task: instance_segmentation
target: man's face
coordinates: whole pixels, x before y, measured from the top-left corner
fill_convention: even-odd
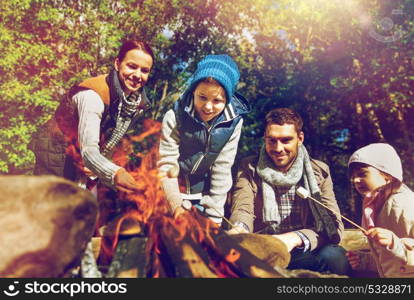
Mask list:
[[[128,51],[122,61],[117,58],[115,61],[115,68],[118,72],[120,81],[122,85],[124,93],[128,95],[131,93],[136,91],[144,86],[148,80],[149,74],[151,70],[153,62],[152,58],[149,54],[137,49],[133,49]]]
[[[265,147],[267,153],[274,163],[276,167],[279,171],[286,172],[290,169],[298,154],[299,146],[303,144],[304,139],[304,135],[303,131],[298,134],[293,124],[285,124],[281,125],[275,124],[270,124],[266,127],[265,138]]]

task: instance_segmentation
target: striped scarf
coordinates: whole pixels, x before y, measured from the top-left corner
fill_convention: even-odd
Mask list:
[[[132,93],[126,98],[120,83],[117,72],[114,69],[110,75],[110,82],[115,90],[117,95],[120,100],[117,108],[116,121],[116,125],[109,139],[104,145],[102,149],[102,153],[105,157],[110,153],[126,133],[134,116],[138,112],[138,107],[141,101],[141,93],[139,92]]]

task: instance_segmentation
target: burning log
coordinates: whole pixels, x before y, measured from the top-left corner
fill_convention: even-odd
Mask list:
[[[222,249],[222,252],[229,252],[231,243],[235,243],[245,249],[260,260],[271,266],[272,268],[276,267],[285,268],[288,266],[290,259],[290,255],[285,244],[278,239],[270,235],[254,234],[239,234],[230,236],[222,233],[215,241],[218,246]],[[226,248],[224,247],[230,245]]]
[[[248,250],[241,246],[237,238],[228,235],[207,218],[201,215],[194,209],[190,212],[186,212],[176,220],[166,217],[160,217],[149,230],[149,235],[154,241],[150,251],[157,254],[157,256],[153,263],[151,276],[157,277],[161,277],[157,271],[157,267],[161,266],[166,277],[206,277],[210,278],[219,277],[230,277],[234,278],[245,277],[281,277],[270,264],[260,259]],[[285,247],[281,255],[287,255],[277,262],[283,261],[282,265],[286,265],[290,257]],[[276,238],[274,243],[277,244]]]
[[[87,244],[91,238],[95,228],[98,207],[96,199],[88,192],[79,188],[73,183],[64,179],[53,176],[0,176],[0,188],[2,196],[0,203],[0,226],[2,230],[0,237],[0,277],[61,277],[67,275],[71,269],[78,266]]]
[[[106,277],[111,278],[146,278],[146,269],[147,261],[145,253],[147,238],[143,236],[137,235],[131,236],[125,236],[121,237],[119,241],[112,261],[107,272]]]

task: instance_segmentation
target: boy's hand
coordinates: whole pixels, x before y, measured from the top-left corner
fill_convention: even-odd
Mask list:
[[[246,229],[240,226],[235,226],[233,227],[229,230],[226,232],[231,235],[232,234],[238,234],[245,233],[249,233]]]
[[[360,265],[361,262],[360,257],[358,253],[353,251],[347,251],[346,254],[346,256],[350,265],[353,270],[357,269]]]
[[[393,246],[393,232],[387,229],[378,227],[374,227],[367,230],[365,234],[368,238],[373,240],[376,243],[385,247],[389,247],[392,248]]]
[[[187,211],[183,208],[184,207],[179,206],[174,210],[173,217],[174,219],[178,218],[181,215]]]

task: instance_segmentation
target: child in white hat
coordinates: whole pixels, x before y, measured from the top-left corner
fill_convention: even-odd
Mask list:
[[[348,251],[347,256],[352,268],[356,270],[376,270],[380,277],[414,277],[414,194],[407,186],[402,183],[403,176],[401,161],[394,148],[388,144],[382,143],[374,143],[357,150],[351,157],[348,163],[353,184],[358,193],[363,196],[362,226],[366,229],[370,249],[370,253]]]

